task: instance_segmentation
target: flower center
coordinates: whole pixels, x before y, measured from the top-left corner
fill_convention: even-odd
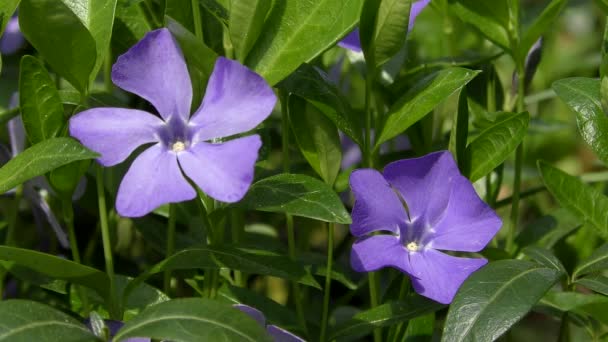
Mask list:
[[[177,153],[180,152],[184,151],[186,146],[185,147],[185,143],[181,141],[177,141],[173,143],[171,149],[172,147],[172,151]]]
[[[418,251],[419,247],[419,245],[415,242],[409,242],[406,246],[406,247],[410,252],[414,252]]]

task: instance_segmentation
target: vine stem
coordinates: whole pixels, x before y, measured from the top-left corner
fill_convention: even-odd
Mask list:
[[[320,337],[320,341],[322,342],[326,341],[326,333],[328,324],[329,310],[330,293],[331,285],[331,275],[333,264],[334,225],[334,224],[328,222],[327,260],[324,293],[323,306],[322,319]]]
[[[110,316],[114,319],[121,319],[120,315],[117,311],[116,303],[115,282],[114,266],[113,261],[112,249],[107,213],[104,184],[103,183],[103,170],[101,165],[97,165],[97,170],[96,177],[99,213],[101,229],[106,272],[109,278],[110,286],[110,297],[109,310]]]
[[[169,212],[167,234],[166,258],[169,258],[174,252],[175,246],[176,224],[176,207],[174,203],[169,203]],[[170,291],[171,287],[171,270],[166,270],[164,273],[164,292],[168,295]]]

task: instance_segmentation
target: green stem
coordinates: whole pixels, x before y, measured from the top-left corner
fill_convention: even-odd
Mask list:
[[[104,83],[106,90],[108,93],[112,93],[113,87],[112,78],[111,80],[112,66],[112,52],[111,48],[108,47],[106,54],[106,57],[104,61]]]
[[[167,234],[166,257],[167,258],[174,254],[175,245],[176,223],[176,205],[172,203],[169,206],[169,213]],[[165,294],[169,295],[171,288],[171,271],[167,269],[164,273],[164,290]]]
[[[5,244],[8,246],[12,246],[15,245],[15,236],[18,217],[20,202],[21,202],[23,189],[22,185],[19,185],[15,191],[15,196],[13,202],[13,206],[10,211],[8,217],[8,223],[7,232],[5,240]]]
[[[111,319],[121,319],[120,315],[117,311],[116,303],[115,282],[114,266],[113,261],[112,249],[107,213],[104,184],[103,181],[103,170],[101,166],[97,164],[97,172],[96,176],[99,213],[102,237],[104,256],[106,268],[106,272],[109,278],[110,286],[110,295],[109,311]]]
[[[378,289],[379,285],[378,272],[368,272],[369,284],[370,306],[372,308],[376,307],[379,303],[378,296]],[[382,342],[382,331],[379,327],[373,330],[374,342]]]
[[[241,212],[237,209],[231,209],[231,233],[233,242],[236,246],[241,242],[243,233],[244,233],[244,229],[243,218]],[[239,287],[245,287],[245,279],[242,272],[238,270],[234,270],[234,276],[235,284]]]
[[[194,23],[195,34],[197,38],[201,41],[203,40],[203,34],[202,27],[201,14],[199,4],[199,0],[191,0],[191,4]]]
[[[404,275],[402,280],[398,297],[398,301],[404,300],[409,291],[410,287],[410,278]],[[387,341],[395,341],[396,337],[400,335],[404,325],[404,321],[400,323],[392,326],[389,331],[388,337]]]
[[[62,211],[65,222],[68,230],[69,241],[73,259],[77,264],[82,264],[81,258],[77,241],[74,224],[74,214],[72,205],[71,198],[64,198],[62,201]],[[80,286],[76,286],[76,290],[81,298],[83,311],[88,316],[89,308],[88,297],[84,288]]]
[[[329,308],[330,295],[331,283],[331,275],[333,264],[334,223],[329,223],[328,226],[327,257],[327,263],[325,279],[323,306],[322,319],[320,337],[320,341],[323,342],[326,340],[326,333],[328,324]]]

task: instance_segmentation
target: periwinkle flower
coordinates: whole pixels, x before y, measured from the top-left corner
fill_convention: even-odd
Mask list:
[[[350,178],[350,183],[355,199],[352,217],[351,233],[357,237],[351,252],[351,265],[358,272],[370,272],[385,267],[394,267],[411,276],[413,287],[417,293],[441,303],[450,303],[461,284],[472,273],[487,263],[486,259],[454,257],[440,251],[478,252],[483,249],[501,227],[501,220],[492,209],[479,198],[469,180],[460,174],[457,166],[449,151],[440,151],[418,158],[397,161],[387,165],[382,173],[372,169],[355,169]],[[375,231],[383,234],[372,235]]]
[[[304,340],[288,331],[281,328],[275,325],[271,325],[267,324],[264,314],[260,311],[250,306],[242,304],[234,304],[233,307],[245,313],[251,317],[258,322],[261,326],[266,328],[267,333],[272,337],[274,342],[304,342]]]
[[[20,30],[19,23],[17,15],[13,15],[8,21],[4,32],[0,38],[0,53],[5,54],[12,54],[18,51],[25,43],[25,39],[23,35]]]
[[[338,44],[341,47],[351,50],[355,52],[361,52],[362,50],[360,41],[359,36],[359,29],[357,28],[351,32],[341,40]],[[408,32],[413,28],[416,18],[422,11],[430,2],[430,0],[421,0],[414,2],[411,6],[408,25]]]
[[[152,144],[136,158],[120,184],[116,201],[116,209],[120,215],[130,217],[143,216],[163,204],[194,199],[196,192],[186,179],[182,172],[208,195],[223,202],[235,202],[241,199],[247,191],[253,179],[254,168],[261,142],[259,135],[250,135],[217,144],[218,139],[249,131],[269,116],[276,102],[276,96],[262,77],[237,62],[222,57],[218,58],[210,78],[202,104],[190,118],[192,86],[182,52],[168,29],[159,29],[151,32],[119,58],[112,68],[112,80],[118,86],[147,100],[157,109],[161,118],[141,110],[118,108],[93,108],[80,113],[70,119],[70,133],[88,147],[101,155],[97,162],[105,166],[112,166],[122,162],[137,148],[145,144]]]

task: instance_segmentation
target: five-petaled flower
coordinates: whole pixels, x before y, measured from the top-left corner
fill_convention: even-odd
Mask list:
[[[479,198],[469,180],[460,174],[452,155],[446,151],[432,153],[420,158],[401,160],[388,164],[382,173],[372,169],[360,169],[353,172],[350,178],[350,184],[355,197],[355,203],[352,214],[351,233],[357,237],[351,252],[351,265],[358,272],[371,272],[387,266],[394,267],[410,275],[414,289],[420,294],[441,303],[450,303],[463,281],[472,273],[487,263],[486,259],[454,257],[439,250],[470,252],[477,252],[483,249],[502,226],[501,220],[492,209]],[[383,234],[372,235],[375,231]]]
[[[261,142],[259,135],[252,135],[218,143],[218,139],[249,131],[270,115],[276,102],[275,94],[262,77],[235,61],[219,57],[212,72],[202,104],[190,118],[192,95],[191,82],[181,50],[167,28],[151,32],[118,59],[112,70],[112,80],[118,86],[147,100],[157,109],[161,118],[141,110],[118,108],[93,108],[80,113],[70,119],[70,133],[87,147],[101,154],[98,162],[105,166],[112,166],[123,162],[138,146],[153,143],[136,158],[120,184],[116,201],[116,209],[121,216],[136,217],[143,216],[163,204],[193,199],[197,194],[182,172],[208,195],[223,202],[235,202],[241,199],[247,191],[253,179],[254,168]]]

